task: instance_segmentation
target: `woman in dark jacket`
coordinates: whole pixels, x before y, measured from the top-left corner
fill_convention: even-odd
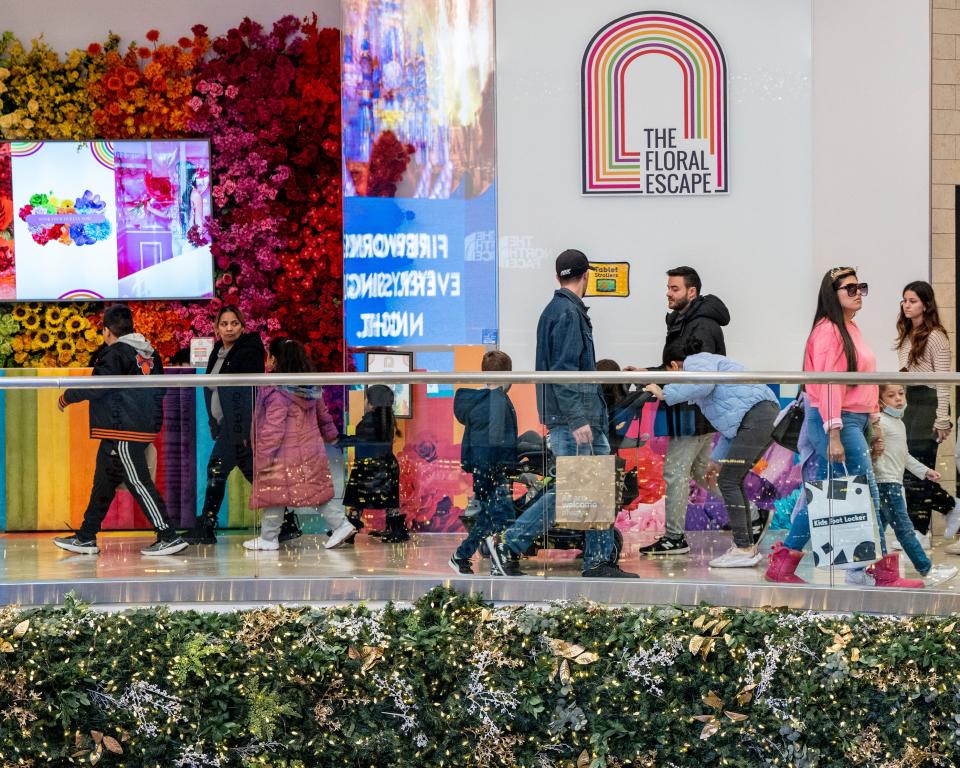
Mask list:
[[[250,437],[255,389],[249,387],[206,387],[204,391],[210,431],[215,443],[208,462],[206,491],[201,514],[186,539],[193,544],[216,543],[215,530],[218,515],[225,493],[228,476],[236,466],[252,483],[253,457]],[[207,374],[253,374],[265,372],[265,352],[259,332],[244,332],[244,320],[242,312],[236,306],[228,305],[221,308],[216,319],[215,328],[218,339],[211,353],[206,370]]]
[[[409,540],[404,517],[400,510],[399,487],[399,465],[393,451],[393,444],[396,433],[396,423],[393,410],[394,392],[386,385],[372,385],[366,389],[364,415],[358,425],[354,436],[342,441],[341,445],[355,447],[355,462],[346,485],[343,503],[348,509],[348,518],[358,519],[363,509],[386,509],[386,530],[380,539],[387,543],[397,543]]]

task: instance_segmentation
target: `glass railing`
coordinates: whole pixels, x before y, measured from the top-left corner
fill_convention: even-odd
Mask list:
[[[860,590],[921,590],[951,594],[960,582],[952,431],[941,443],[933,429],[938,396],[947,398],[960,377],[918,374],[464,373],[259,375],[204,376],[191,369],[171,369],[162,377],[89,377],[86,371],[8,371],[0,379],[3,460],[0,464],[0,583],[238,579],[483,579],[490,583],[533,578],[617,582],[620,598],[629,601],[631,585],[701,585],[708,599],[723,602],[723,587]],[[845,412],[842,387],[887,384],[891,411],[880,416],[862,396]],[[893,414],[902,395],[911,401],[902,417]],[[795,401],[799,385],[807,385],[805,400]],[[829,436],[835,420],[843,440]]]

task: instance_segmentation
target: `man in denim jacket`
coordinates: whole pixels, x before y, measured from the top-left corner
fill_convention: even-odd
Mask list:
[[[582,299],[586,292],[590,267],[587,257],[579,250],[565,250],[556,259],[556,273],[560,287],[541,315],[537,331],[536,369],[546,371],[596,371],[592,326]],[[537,386],[537,401],[540,421],[548,427],[547,444],[555,456],[571,456],[579,454],[609,455],[607,411],[600,385],[595,383],[568,384],[541,384]],[[492,536],[486,540],[491,552],[491,575],[522,575],[518,562],[520,557],[544,531],[545,519],[552,521],[555,514],[555,488],[551,485],[546,493],[524,513],[502,537]],[[586,531],[582,574],[587,577],[615,578],[636,576],[623,571],[613,563],[614,549],[613,529]]]

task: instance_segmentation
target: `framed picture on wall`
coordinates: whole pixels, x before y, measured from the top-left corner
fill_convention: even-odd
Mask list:
[[[371,373],[407,373],[413,371],[413,352],[366,352],[366,372]],[[410,384],[393,384],[389,386],[394,390],[394,413],[396,418],[411,419],[413,415],[412,400],[412,389]]]

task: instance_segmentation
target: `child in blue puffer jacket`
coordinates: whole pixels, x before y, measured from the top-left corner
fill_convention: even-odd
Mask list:
[[[779,411],[779,403],[767,385],[735,384],[717,384],[706,382],[702,384],[669,384],[662,388],[655,384],[648,385],[647,390],[670,405],[686,402],[696,405],[722,436],[712,456],[720,465],[718,484],[726,506],[734,541],[728,552],[710,562],[711,568],[754,567],[761,559],[751,528],[751,514],[744,487],[744,481],[752,468],[771,444],[774,421]],[[671,342],[663,352],[670,370],[692,372],[737,372],[746,370],[743,365],[724,356],[701,352],[702,344],[697,338]]]

